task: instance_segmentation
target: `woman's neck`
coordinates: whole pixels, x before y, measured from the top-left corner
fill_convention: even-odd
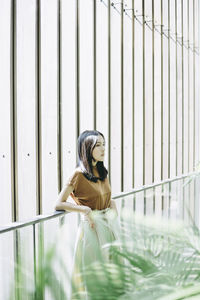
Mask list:
[[[97,161],[92,160],[92,165],[94,168],[97,164]]]

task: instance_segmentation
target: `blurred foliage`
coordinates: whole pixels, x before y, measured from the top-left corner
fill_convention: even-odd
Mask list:
[[[17,267],[18,274],[15,284],[15,291],[19,289],[20,300],[27,299],[33,299],[40,300],[45,299],[45,290],[48,290],[49,299],[62,300],[68,299],[107,300],[127,300],[131,299],[150,300],[157,300],[200,299],[200,231],[195,225],[187,226],[180,222],[175,222],[149,217],[137,216],[129,211],[122,211],[119,236],[117,240],[109,244],[105,244],[102,250],[109,252],[109,261],[102,256],[92,263],[81,269],[80,277],[85,288],[81,290],[78,283],[73,285],[73,295],[69,298],[67,298],[64,281],[69,282],[69,275],[65,267],[65,264],[58,252],[58,248],[56,244],[52,246],[45,252],[41,242],[39,249],[37,262],[35,272],[35,276],[32,276],[33,284],[30,290],[24,284],[27,274],[24,270],[22,259]],[[62,276],[66,276],[60,280],[58,274],[55,269],[62,270]],[[10,299],[14,299],[13,294],[12,290]]]
[[[132,213],[125,211],[122,214],[120,235],[118,240],[103,247],[108,248],[111,254],[111,261],[107,262],[100,260],[93,263],[85,268],[82,273],[88,293],[88,299],[96,300],[105,299],[127,299],[132,299],[151,300],[160,299],[164,300],[187,299],[200,298],[200,286],[199,282],[200,276],[200,234],[199,230],[195,225],[188,227],[181,223],[147,217],[137,217]]]

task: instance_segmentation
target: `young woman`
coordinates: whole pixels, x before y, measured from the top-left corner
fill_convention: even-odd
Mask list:
[[[78,165],[66,183],[59,195],[58,198],[55,209],[58,210],[65,210],[71,212],[81,212],[82,217],[76,245],[75,258],[75,273],[78,274],[78,270],[100,258],[110,258],[109,254],[102,246],[116,239],[115,229],[113,225],[117,215],[117,211],[115,203],[111,198],[111,190],[109,181],[107,176],[108,174],[107,170],[104,166],[105,148],[105,139],[102,133],[92,130],[86,130],[78,137]],[[73,197],[74,204],[67,201],[69,196]]]
[[[104,166],[105,148],[105,140],[103,134],[97,131],[87,130],[80,135],[78,139],[78,166],[69,179],[60,193],[55,208],[57,210],[63,210],[83,213],[87,218],[92,228],[95,226],[91,216],[92,210],[103,210],[109,208],[114,209],[117,213],[115,202],[111,198],[111,189],[107,175],[108,173]],[[69,203],[67,200],[69,196],[72,196],[76,204]]]

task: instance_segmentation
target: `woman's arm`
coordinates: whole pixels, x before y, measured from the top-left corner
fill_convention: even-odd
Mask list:
[[[67,202],[67,200],[69,196],[73,191],[73,189],[74,189],[72,185],[66,185],[59,194],[58,197],[57,202],[56,200],[55,210],[64,210],[70,212],[79,212],[84,214],[87,218],[92,229],[93,227],[94,229],[95,225],[91,217],[91,214],[90,214],[92,211],[90,207],[82,205],[79,205]]]
[[[84,206],[75,204],[68,202],[67,201],[67,200],[69,196],[73,191],[73,189],[74,189],[72,185],[66,185],[59,194],[58,197],[57,202],[56,200],[55,210],[63,210],[71,212],[78,212],[83,213],[86,215],[90,213],[91,212],[91,208],[87,206]]]

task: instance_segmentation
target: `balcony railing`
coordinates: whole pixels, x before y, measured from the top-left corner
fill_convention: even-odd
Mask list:
[[[72,261],[70,258],[72,254],[76,239],[76,234],[79,223],[79,215],[75,213],[55,212],[50,215],[40,215],[26,222],[18,222],[12,223],[0,229],[0,258],[1,256],[0,265],[0,299],[7,299],[12,296],[12,299],[23,299],[24,287],[31,289],[35,288],[37,277],[36,267],[41,263],[41,255],[49,246],[59,240],[58,235],[62,232],[60,236],[64,241],[66,254],[68,258],[66,262],[66,268],[70,271],[72,267]],[[167,180],[156,184],[146,186],[127,192],[112,197],[115,199],[119,213],[119,219],[121,216],[121,211],[126,208],[142,215],[154,215],[159,218],[162,217],[169,219],[180,219],[186,222],[195,222],[199,227],[199,215],[200,173],[193,173]],[[19,276],[23,276],[23,286],[19,286]],[[18,265],[24,266],[22,275]],[[43,292],[48,294],[48,290]]]

